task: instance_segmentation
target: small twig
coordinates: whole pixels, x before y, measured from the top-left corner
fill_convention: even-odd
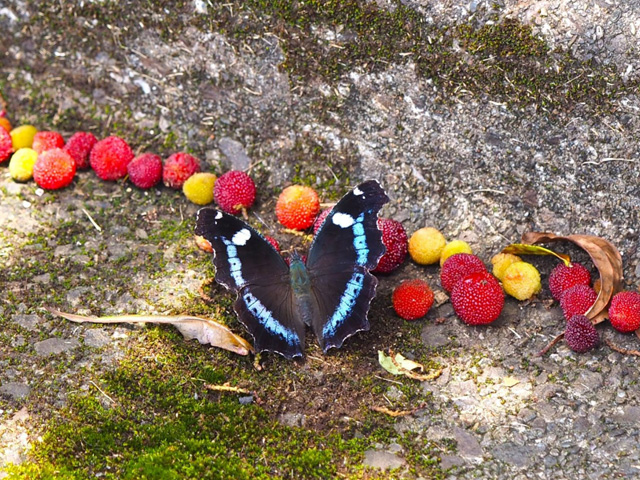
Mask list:
[[[545,347],[539,352],[535,355],[538,356],[542,356],[544,355],[555,345],[564,337],[564,333],[562,333],[557,336]]]
[[[99,387],[94,381],[90,381],[90,382],[103,396],[109,400],[112,404],[117,405],[117,402],[114,400]]]
[[[505,192],[500,190],[494,189],[483,188],[481,189],[474,189],[461,192],[465,195],[473,193],[493,193],[501,195],[505,195],[507,193]]]
[[[414,408],[409,410],[392,410],[385,407],[371,406],[371,409],[378,412],[383,413],[392,417],[398,417],[411,415],[422,409],[426,408],[427,404],[423,402]]]
[[[393,383],[399,385],[403,385],[402,382],[397,381],[379,376],[380,375],[374,375],[374,377],[385,381],[391,383]]]
[[[600,165],[604,163],[612,162],[617,161],[623,162],[636,163],[637,159],[630,159],[622,158],[610,157],[608,158],[604,158],[598,161],[586,161],[581,164],[584,165]]]
[[[222,385],[205,384],[204,386],[209,390],[225,392],[239,393],[246,394],[252,394],[255,393],[250,390],[238,387],[231,386],[226,384]]]
[[[215,279],[213,278],[209,278],[205,280],[204,280],[199,287],[198,292],[201,297],[204,301],[213,303],[214,299],[206,293],[204,289],[214,283]]]
[[[626,355],[640,356],[640,351],[636,350],[631,350],[625,349],[614,344],[610,339],[606,338],[604,338],[604,340],[605,344],[615,351]]]
[[[89,220],[98,232],[102,232],[102,230],[101,228],[95,221],[85,208],[82,208],[83,213],[87,216]]]

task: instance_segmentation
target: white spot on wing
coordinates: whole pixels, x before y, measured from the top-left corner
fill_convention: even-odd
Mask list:
[[[238,246],[244,246],[250,238],[251,234],[249,230],[245,228],[244,228],[234,234],[232,238],[232,243]]]
[[[223,215],[221,211],[218,211],[215,216],[216,221],[217,220],[220,220],[223,216]]]
[[[353,192],[354,194],[360,196],[358,195],[363,195],[364,192],[357,187],[356,186],[353,190]]]
[[[340,212],[336,212],[332,217],[332,223],[342,228],[348,228],[353,225],[355,221],[353,217],[347,214]]]

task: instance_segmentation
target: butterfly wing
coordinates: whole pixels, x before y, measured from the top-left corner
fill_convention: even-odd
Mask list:
[[[216,268],[216,281],[239,295],[233,306],[239,319],[254,338],[254,347],[257,352],[270,351],[278,353],[288,358],[303,355],[305,327],[294,305],[288,266],[279,253],[254,229],[239,219],[213,208],[207,207],[198,211],[195,233],[203,237],[211,244],[214,251],[214,264]]]
[[[312,289],[319,313],[313,320],[312,326],[324,351],[334,347],[339,348],[347,338],[359,331],[368,330],[369,326],[367,315],[372,300],[375,295],[377,280],[368,270],[374,268],[385,251],[381,233],[377,226],[377,216],[380,209],[389,199],[377,181],[368,181],[356,187],[339,201],[323,223],[312,244],[306,264],[312,281]]]

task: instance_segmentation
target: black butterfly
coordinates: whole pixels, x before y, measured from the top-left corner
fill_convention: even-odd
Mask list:
[[[305,264],[297,254],[292,255],[290,267],[278,252],[254,229],[239,219],[210,207],[199,209],[195,233],[210,242],[213,248],[217,282],[239,294],[234,306],[239,319],[253,336],[256,352],[269,351],[278,353],[288,358],[302,356],[304,351],[305,325],[312,327],[324,352],[333,347],[340,348],[345,339],[360,331],[369,329],[367,314],[376,290],[377,279],[368,271],[376,266],[385,249],[377,223],[378,210],[389,200],[384,191],[376,181],[368,181],[356,187],[339,201],[323,223],[312,244]]]

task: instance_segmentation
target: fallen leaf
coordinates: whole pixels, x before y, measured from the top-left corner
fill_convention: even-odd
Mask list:
[[[503,249],[501,253],[507,253],[515,255],[550,255],[555,256],[564,262],[567,267],[570,263],[570,258],[568,255],[555,252],[554,251],[538,245],[533,245],[521,243],[509,245]]]
[[[425,370],[423,365],[412,360],[408,359],[398,352],[394,355],[391,351],[389,356],[379,349],[378,354],[379,364],[390,373],[394,375],[403,375],[413,379],[423,381],[432,380],[438,377],[442,373],[442,369],[427,375],[416,373],[415,370],[422,372]]]
[[[623,272],[621,255],[615,246],[608,241],[600,237],[588,235],[578,235],[558,236],[552,233],[544,232],[528,232],[522,235],[522,242],[526,244],[549,243],[559,241],[569,241],[579,246],[589,254],[600,275],[600,290],[596,300],[590,310],[585,313],[595,325],[607,319],[607,308],[613,295],[621,290]]]
[[[516,385],[520,383],[520,380],[517,379],[513,377],[508,376],[503,378],[503,385],[507,387],[511,387]]]
[[[246,355],[253,351],[253,347],[244,339],[230,331],[227,327],[210,319],[193,316],[138,315],[107,316],[103,317],[85,316],[61,312],[49,307],[44,308],[51,313],[77,323],[147,323],[170,324],[176,327],[187,340],[196,339],[202,344],[208,344],[231,351],[240,355]]]

